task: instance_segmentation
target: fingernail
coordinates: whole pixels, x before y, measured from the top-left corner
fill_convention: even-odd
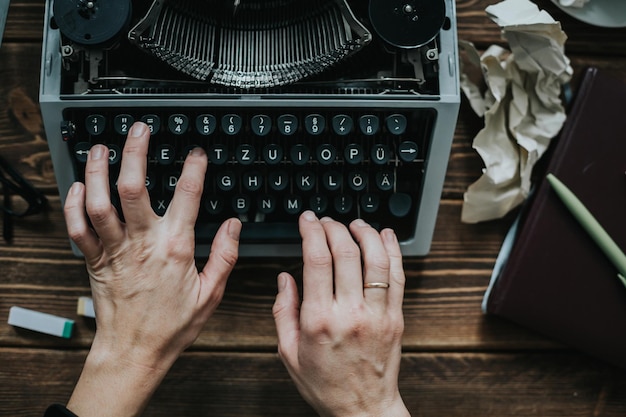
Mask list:
[[[94,160],[98,160],[101,159],[104,153],[104,149],[105,149],[103,145],[95,145],[90,149],[89,154],[90,159]]]
[[[368,225],[364,220],[360,219],[357,219],[353,221],[353,223],[354,225],[360,227],[368,226]]]
[[[190,150],[189,155],[194,156],[201,156],[205,153],[204,152],[202,148],[198,146],[195,146]]]
[[[304,212],[303,213],[302,215],[305,220],[309,221],[313,221],[317,220],[317,218],[315,214],[312,211],[308,210]]]
[[[330,217],[326,216],[322,218],[321,217],[320,222],[324,223],[331,222],[334,220]]]
[[[287,284],[287,280],[286,276],[282,273],[278,275],[277,279],[277,283],[279,292],[285,290]]]
[[[73,183],[69,191],[70,194],[72,195],[76,195],[80,193],[81,189],[81,183],[77,182]]]
[[[384,240],[389,243],[395,243],[397,242],[397,238],[394,231],[391,229],[385,229],[384,231],[383,229],[382,235]]]
[[[241,228],[242,226],[241,222],[237,219],[231,219],[228,226],[228,233],[230,237],[234,240],[238,241],[240,237]]]
[[[138,137],[142,136],[145,132],[148,126],[141,122],[137,122],[132,125],[130,130],[129,131],[129,137]]]

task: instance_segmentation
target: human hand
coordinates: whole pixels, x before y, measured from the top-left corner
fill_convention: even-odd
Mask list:
[[[398,390],[398,378],[401,355],[401,340],[404,327],[402,309],[405,280],[399,243],[392,230],[386,229],[379,233],[360,219],[352,222],[348,230],[342,224],[327,218],[319,220],[309,210],[300,217],[299,225],[302,238],[303,261],[303,299],[300,307],[295,279],[285,272],[278,276],[279,291],[273,309],[279,341],[279,354],[303,398],[322,416],[390,416],[397,417],[409,415]],[[389,288],[364,288],[364,283],[389,283]]]
[[[182,351],[192,343],[221,300],[227,279],[238,257],[238,241],[241,224],[236,218],[225,222],[216,235],[208,261],[202,271],[198,272],[195,261],[194,225],[197,217],[207,166],[206,154],[198,147],[187,156],[171,204],[163,217],[157,216],[152,209],[145,184],[148,146],[150,137],[146,124],[136,123],[131,129],[123,151],[120,174],[117,185],[125,221],[121,221],[110,201],[108,169],[108,149],[103,145],[94,145],[90,150],[85,173],[85,185],[76,182],[69,191],[65,206],[65,216],[69,235],[85,256],[96,313],[96,334],[82,376],[67,407],[79,415],[99,416],[104,415],[136,415],[142,410],[153,391]],[[94,228],[89,226],[84,208]]]

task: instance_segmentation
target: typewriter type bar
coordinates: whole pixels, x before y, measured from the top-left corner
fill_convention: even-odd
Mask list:
[[[243,220],[241,256],[295,256],[301,252],[296,219],[306,208],[346,223],[360,217],[379,228],[391,227],[398,233],[404,255],[426,255],[430,247],[460,101],[454,0],[440,0],[425,9],[414,2],[313,0],[306,19],[294,12],[295,0],[251,0],[234,5],[232,1],[138,1],[120,0],[103,3],[78,1],[79,6],[47,0],[40,95],[45,130],[62,199],[73,181],[84,179],[84,166],[90,147],[99,142],[108,145],[113,202],[120,211],[115,188],[126,132],[135,120],[149,124],[151,136],[146,183],[155,213],[163,214],[173,194],[184,157],[194,145],[204,148],[210,160],[196,231],[198,255],[206,255],[218,225],[233,215]],[[411,38],[395,31],[400,28],[413,30]]]

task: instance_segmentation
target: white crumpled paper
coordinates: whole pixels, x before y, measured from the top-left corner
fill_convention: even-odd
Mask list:
[[[485,126],[474,139],[473,146],[482,158],[485,166],[482,176],[466,190],[462,212],[462,222],[471,223],[500,218],[524,201],[531,188],[531,172],[536,162],[546,150],[550,142],[559,132],[566,118],[565,110],[560,98],[562,85],[569,81],[573,72],[569,60],[564,53],[564,45],[567,38],[560,25],[547,13],[538,9],[536,5],[527,0],[506,0],[495,5],[487,7],[486,11],[493,21],[501,27],[503,38],[509,42],[510,51],[498,46],[490,47],[480,56],[471,43],[459,42],[468,59],[464,64],[465,70],[468,63],[479,65],[487,88],[484,94],[463,70],[461,86],[472,107],[480,116],[484,115]]]
[[[591,0],[558,0],[558,2],[561,6],[565,7],[569,7],[582,8],[585,4],[589,2]]]

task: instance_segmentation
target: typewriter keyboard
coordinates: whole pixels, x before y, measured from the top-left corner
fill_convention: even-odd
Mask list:
[[[209,163],[202,203],[196,227],[197,241],[210,243],[220,223],[231,216],[239,217],[243,221],[242,242],[257,243],[295,242],[299,240],[297,217],[303,210],[311,209],[320,216],[330,216],[347,224],[355,218],[362,218],[378,228],[392,227],[401,240],[411,238],[414,232],[421,190],[424,164],[436,116],[435,110],[317,108],[267,109],[221,108],[214,110],[196,108],[74,108],[65,110],[61,130],[74,161],[77,177],[84,181],[84,165],[92,144],[101,143],[108,145],[113,204],[120,210],[115,185],[120,166],[122,150],[127,131],[135,120],[149,124],[151,135],[146,182],[154,211],[162,216],[170,202],[186,155],[193,146],[201,146],[207,152]]]

